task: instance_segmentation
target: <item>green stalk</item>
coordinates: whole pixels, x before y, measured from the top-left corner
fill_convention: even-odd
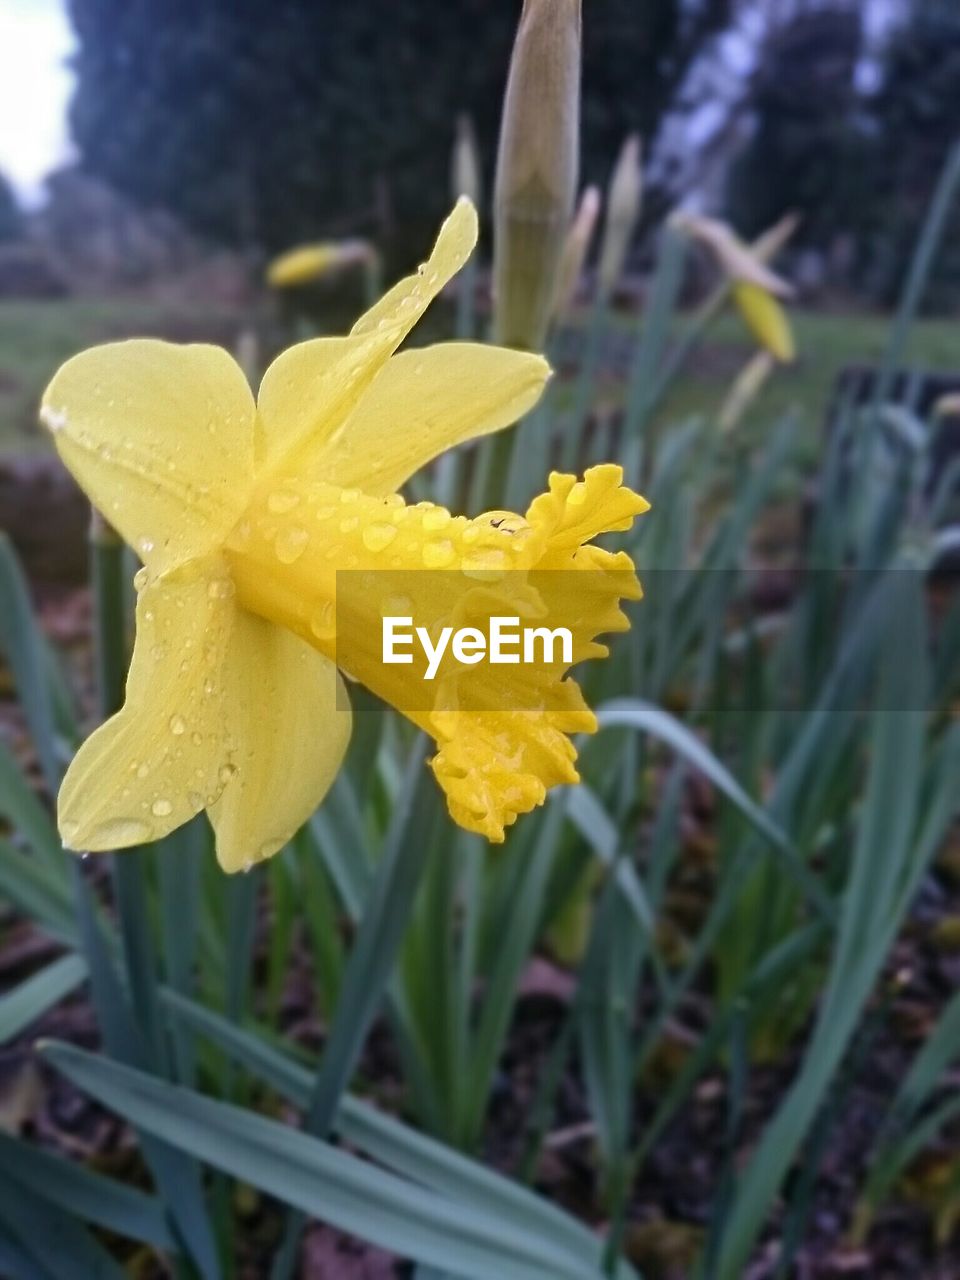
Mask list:
[[[166,1051],[157,996],[158,979],[156,955],[152,937],[143,851],[129,850],[112,856],[113,884],[125,967],[134,1009],[153,1060],[163,1071],[166,1067]],[[95,618],[95,643],[100,716],[103,720],[115,713],[122,706],[126,669],[126,617],[124,579],[124,546],[118,535],[95,510],[91,518],[90,536]]]

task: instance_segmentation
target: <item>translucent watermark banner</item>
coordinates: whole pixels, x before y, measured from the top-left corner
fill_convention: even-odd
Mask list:
[[[641,570],[642,599],[635,574],[628,570],[599,570],[588,566],[574,571],[389,570],[337,572],[335,600],[322,603],[314,632],[345,672],[410,716],[440,710],[541,713],[558,705],[567,678],[589,687],[599,678],[604,697],[633,696],[697,710],[713,704],[729,712],[890,709],[915,710],[960,700],[960,674],[938,666],[944,628],[960,628],[960,571],[931,575],[916,569],[854,570],[838,569]],[[909,616],[922,614],[925,654],[917,654],[916,628],[904,624]]]

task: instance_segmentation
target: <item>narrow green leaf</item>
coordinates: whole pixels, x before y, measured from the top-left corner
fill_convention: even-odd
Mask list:
[[[546,1274],[557,1280],[598,1280],[600,1271],[587,1269],[551,1238],[504,1226],[503,1222],[431,1190],[410,1183],[297,1130],[63,1044],[49,1043],[42,1049],[47,1060],[80,1087],[137,1126],[301,1210],[404,1257],[432,1265],[467,1280],[542,1280]]]
[[[87,976],[87,967],[83,960],[74,953],[59,958],[0,998],[0,1044],[6,1044],[76,988]]]

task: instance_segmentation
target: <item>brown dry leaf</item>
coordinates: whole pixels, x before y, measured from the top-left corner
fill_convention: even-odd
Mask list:
[[[703,1243],[703,1231],[696,1226],[664,1219],[655,1219],[645,1223],[632,1224],[627,1231],[626,1254],[649,1280],[684,1280],[694,1263]]]
[[[390,1255],[375,1247],[345,1236],[322,1224],[317,1224],[308,1229],[304,1238],[301,1255],[302,1275],[320,1280],[395,1280],[396,1273],[394,1260]]]
[[[6,1080],[0,1083],[0,1131],[17,1136],[26,1124],[34,1117],[43,1100],[43,1087],[38,1068],[32,1059],[26,1057]]]
[[[576,986],[576,980],[570,972],[542,957],[534,957],[525,968],[518,985],[518,997],[546,997],[554,999],[563,1004],[567,1004],[572,997]]]

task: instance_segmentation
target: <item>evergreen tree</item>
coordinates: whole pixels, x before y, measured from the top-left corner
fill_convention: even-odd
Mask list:
[[[141,202],[168,207],[197,229],[223,240],[276,248],[322,233],[380,230],[392,220],[407,231],[416,222],[419,244],[449,203],[449,159],[457,113],[470,112],[488,164],[495,153],[501,101],[520,0],[138,0],[68,0],[78,40],[72,126],[85,168]],[[626,132],[639,129],[649,140],[693,61],[728,18],[734,0],[588,0],[584,7],[585,177],[604,178]]]

